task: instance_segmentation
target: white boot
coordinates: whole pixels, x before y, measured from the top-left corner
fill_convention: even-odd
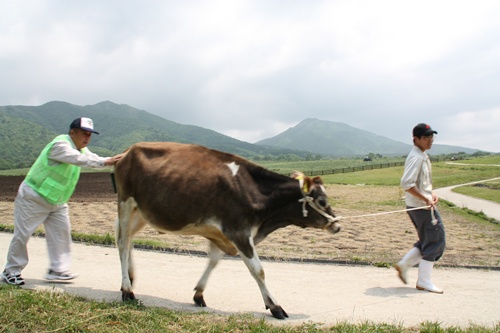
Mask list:
[[[412,267],[418,263],[422,257],[420,250],[416,247],[413,247],[413,248],[409,250],[399,262],[394,266],[397,271],[398,271],[399,277],[403,282],[403,283],[407,284],[407,273],[408,269]]]
[[[431,275],[434,264],[434,262],[429,261],[421,259],[418,271],[418,280],[416,286],[417,290],[425,290],[430,292],[442,294],[444,291],[436,286],[431,282]]]

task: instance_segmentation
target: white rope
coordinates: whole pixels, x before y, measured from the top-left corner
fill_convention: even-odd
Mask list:
[[[438,221],[435,216],[434,209],[432,206],[429,205],[425,206],[417,207],[405,209],[393,211],[384,212],[368,214],[359,215],[355,216],[343,217],[336,217],[336,219],[354,219],[364,217],[366,217],[384,215],[402,212],[406,212],[415,210],[426,209],[431,208],[432,222],[433,225],[437,224]]]
[[[314,202],[313,198],[305,194],[302,189],[303,185],[303,179],[298,178],[299,184],[304,198],[297,200],[302,203],[302,208],[303,216],[308,217],[307,204],[319,213],[325,217],[328,221],[327,228],[333,223],[341,220],[342,219],[346,219],[345,217],[338,216],[334,217],[330,215],[318,208]],[[384,215],[402,212],[406,212],[415,210],[426,209],[431,208],[432,221],[431,221],[433,225],[436,225],[438,221],[435,216],[434,207],[430,205],[425,206],[417,207],[393,211],[376,213],[351,216],[346,218],[349,219],[354,219],[362,217],[366,217]]]

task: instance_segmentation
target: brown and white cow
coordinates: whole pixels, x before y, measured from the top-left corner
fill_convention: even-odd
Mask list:
[[[329,204],[320,177],[303,177],[299,180],[275,173],[237,156],[195,145],[166,142],[135,143],[115,167],[115,173],[118,196],[117,244],[122,268],[122,300],[135,299],[132,287],[134,272],[131,256],[131,238],[148,223],[160,232],[170,232],[186,235],[201,235],[210,241],[209,264],[195,288],[194,302],[201,307],[206,307],[203,295],[209,276],[223,254],[234,255],[239,254],[259,286],[266,308],[270,309],[274,317],[282,319],[289,316],[270,294],[265,283],[265,274],[255,248],[271,232],[289,225],[325,229],[334,234],[341,229]]]

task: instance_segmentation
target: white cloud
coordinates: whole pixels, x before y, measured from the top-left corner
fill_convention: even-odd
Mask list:
[[[477,111],[462,112],[456,115],[445,117],[444,120],[446,131],[443,135],[439,135],[440,139],[440,143],[456,145],[465,147],[478,148],[492,152],[500,152],[500,107],[492,109]]]
[[[298,124],[295,123],[276,122],[268,121],[270,122],[263,122],[261,128],[253,130],[242,130],[237,128],[233,129],[221,129],[219,132],[231,137],[236,138],[240,140],[252,143],[262,140],[262,139],[271,137],[288,129]]]
[[[21,1],[0,0],[0,92],[0,105],[18,104],[37,105],[53,100],[61,100],[80,105],[87,105],[109,100],[151,112],[180,123],[203,126],[245,141],[254,142],[277,134],[306,118],[338,121],[404,142],[409,142],[408,133],[417,122],[425,121],[440,129],[440,139],[449,144],[492,150],[494,133],[484,129],[464,139],[451,134],[467,115],[479,126],[491,127],[500,106],[498,83],[500,79],[499,2],[495,0],[469,1],[368,1],[235,1],[231,0],[205,1],[106,1],[92,0],[81,2],[46,0],[33,0],[28,7]]]

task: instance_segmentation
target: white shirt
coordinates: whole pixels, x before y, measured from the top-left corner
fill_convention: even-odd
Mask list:
[[[404,173],[401,179],[400,185],[405,191],[415,186],[420,193],[430,200],[432,200],[432,175],[431,164],[428,155],[420,150],[421,149],[414,145],[406,160]],[[405,193],[405,198],[406,205],[410,207],[418,207],[427,206],[426,202],[414,196],[408,192]]]
[[[58,163],[65,163],[75,165],[82,167],[89,167],[96,168],[105,167],[104,162],[109,157],[101,157],[94,153],[93,153],[87,148],[83,154],[78,150],[74,144],[64,141],[57,141],[52,147],[49,152],[49,165],[55,165]]]

